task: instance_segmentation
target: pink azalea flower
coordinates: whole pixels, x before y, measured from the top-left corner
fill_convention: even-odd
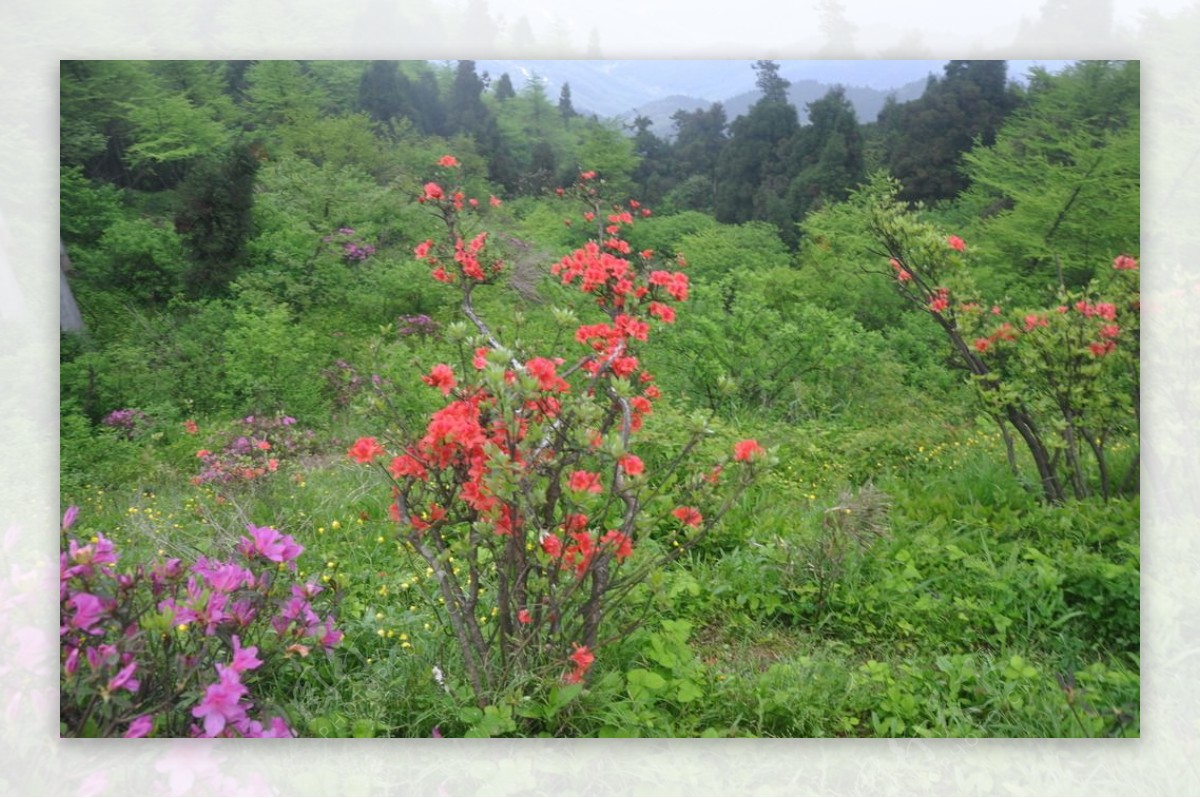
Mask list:
[[[239,702],[248,692],[247,688],[241,684],[239,673],[232,668],[220,664],[216,666],[220,681],[207,687],[203,699],[192,711],[193,716],[202,720],[206,736],[213,737],[221,733],[227,725],[237,723],[246,718],[245,707]]]
[[[125,738],[143,738],[153,730],[153,715],[143,715],[131,722],[127,730],[123,736]]]
[[[263,664],[262,660],[257,659],[258,648],[254,646],[242,648],[239,636],[233,634],[232,638],[233,648],[233,658],[230,664],[230,668],[239,674],[248,670],[252,670]]]

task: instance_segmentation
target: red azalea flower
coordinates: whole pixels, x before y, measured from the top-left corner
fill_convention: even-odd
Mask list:
[[[363,437],[358,439],[355,443],[348,451],[348,455],[353,459],[360,463],[370,463],[375,457],[385,453],[384,448],[378,444],[376,438],[372,437]]]
[[[422,381],[429,385],[440,389],[444,395],[448,395],[457,384],[451,367],[445,364],[438,364],[432,368],[429,374],[422,377]]]
[[[734,461],[749,461],[765,454],[765,449],[754,439],[749,439],[738,442],[734,446]]]
[[[575,663],[577,669],[581,671],[585,671],[590,668],[595,659],[594,655],[587,646],[576,646],[575,650],[568,659]]]
[[[572,473],[570,477],[569,484],[570,490],[578,492],[601,493],[602,491],[599,474],[581,470]]]
[[[694,527],[698,527],[703,523],[703,518],[700,512],[694,507],[679,507],[671,512],[683,525]]]
[[[965,242],[959,237],[955,235],[951,235],[946,240],[948,246],[957,251],[961,252],[965,250]]]
[[[628,536],[617,530],[610,530],[601,539],[601,544],[614,544],[615,548],[614,553],[615,558],[619,561],[624,560],[632,554],[632,542]]]
[[[448,154],[441,157],[437,162],[438,165],[444,167],[456,167],[460,166],[460,162],[453,156]]]
[[[417,479],[424,480],[428,479],[427,471],[421,463],[409,454],[405,454],[394,458],[388,470],[394,478],[398,480],[404,477],[413,477]]]
[[[643,473],[644,469],[643,461],[637,456],[633,454],[625,454],[617,461],[624,471],[631,476],[635,476]]]

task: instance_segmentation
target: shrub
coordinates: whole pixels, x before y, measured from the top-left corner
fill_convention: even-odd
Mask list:
[[[331,650],[342,638],[331,614],[320,618],[312,601],[323,590],[317,583],[295,584],[288,578],[302,549],[292,538],[268,527],[247,526],[251,537],[242,538],[234,559],[200,558],[188,566],[177,558],[117,570],[119,556],[112,542],[100,533],[86,543],[66,536],[79,511],[74,506],[64,515],[60,568],[60,726],[63,736],[279,737],[294,736],[285,714],[269,714],[251,691],[258,680],[299,668],[315,649]]]

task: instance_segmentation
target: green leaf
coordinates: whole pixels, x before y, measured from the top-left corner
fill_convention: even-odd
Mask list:
[[[352,737],[357,738],[374,738],[376,733],[376,725],[374,721],[365,718],[361,718],[354,721],[352,728]]]
[[[627,673],[629,695],[635,700],[641,700],[651,697],[666,686],[666,680],[658,674],[648,670],[639,668],[631,670]]]
[[[696,684],[690,680],[684,679],[678,685],[677,699],[681,702],[689,702],[697,699],[703,697],[703,690]]]
[[[629,729],[610,726],[603,726],[598,733],[598,738],[636,738],[640,736],[639,732],[635,729]]]

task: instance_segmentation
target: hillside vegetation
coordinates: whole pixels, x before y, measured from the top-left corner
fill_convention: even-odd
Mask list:
[[[670,137],[642,117],[629,128],[575,112],[570,96],[477,73],[473,62],[106,62],[63,62],[61,105],[61,232],[86,329],[61,340],[61,727],[63,736],[1089,737],[1139,735],[1139,82],[1137,62],[1083,62],[1014,87],[1002,62],[950,62],[920,97],[860,121],[839,89],[808,105],[802,125],[774,61],[754,65],[761,99],[732,121],[720,105],[676,114]]]

